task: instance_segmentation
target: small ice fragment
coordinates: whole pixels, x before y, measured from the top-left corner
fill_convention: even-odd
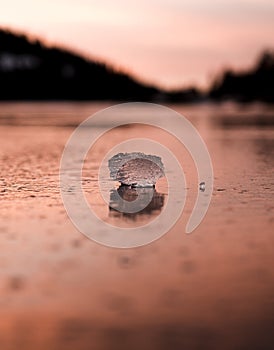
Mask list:
[[[164,167],[160,157],[152,155],[147,155],[143,153],[137,152],[133,152],[131,153],[120,153],[116,155],[109,159],[108,164],[110,172],[110,177],[114,180],[119,181],[123,185],[138,187],[151,187],[155,185],[156,181],[160,178],[165,176],[164,171]]]
[[[205,190],[205,182],[201,182],[199,185],[199,187],[200,191],[204,192]]]

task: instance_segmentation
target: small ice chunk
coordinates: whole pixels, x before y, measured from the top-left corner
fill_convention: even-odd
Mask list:
[[[201,182],[199,185],[199,187],[200,191],[204,192],[205,190],[205,182]]]
[[[123,185],[133,186],[138,187],[149,187],[154,186],[158,179],[165,176],[164,171],[164,166],[162,162],[160,157],[153,155],[147,155],[143,153],[137,152],[130,153],[120,153],[116,155],[109,159],[108,164],[110,172],[110,177],[114,180],[119,181]]]

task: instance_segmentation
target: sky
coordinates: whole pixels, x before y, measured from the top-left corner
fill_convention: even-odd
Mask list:
[[[195,85],[203,88],[207,87],[224,68],[245,69],[253,66],[261,51],[267,48],[274,48],[274,0],[268,0],[78,0],[0,0],[0,26],[21,31],[42,39],[49,45],[60,45],[101,61],[111,64],[115,69],[130,73],[142,81],[170,89]]]

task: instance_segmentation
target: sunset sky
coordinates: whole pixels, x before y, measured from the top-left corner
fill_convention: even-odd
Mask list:
[[[157,84],[163,87],[172,88],[194,84],[204,87],[225,67],[246,68],[252,65],[260,52],[265,48],[274,48],[274,0],[268,0],[95,0],[0,0],[0,26],[27,32],[45,40],[48,44],[61,45],[112,64],[115,67],[131,73],[144,81]]]

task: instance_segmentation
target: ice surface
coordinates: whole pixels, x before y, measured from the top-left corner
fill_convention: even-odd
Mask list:
[[[137,152],[133,152],[131,153],[120,153],[114,156],[109,160],[108,164],[110,172],[110,177],[114,180],[118,181],[124,185],[139,187],[149,187],[154,186],[158,179],[165,176],[164,171],[164,166],[162,162],[160,157],[153,155],[147,155],[143,153]]]

